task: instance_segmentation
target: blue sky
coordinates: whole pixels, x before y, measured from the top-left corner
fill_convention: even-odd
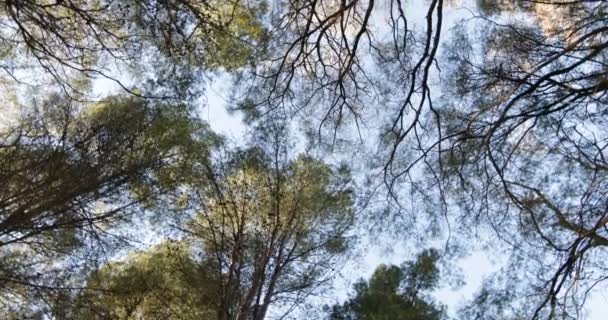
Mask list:
[[[334,284],[336,289],[326,295],[330,304],[333,298],[339,300],[345,298],[353,282],[362,277],[367,279],[379,264],[399,264],[406,260],[411,259],[417,253],[414,244],[405,240],[396,240],[386,237],[360,248],[361,254],[352,259],[342,271]],[[500,257],[490,257],[482,250],[471,253],[455,263],[462,271],[463,285],[456,288],[446,285],[432,294],[438,301],[448,306],[451,316],[460,304],[471,298],[478,289],[484,278],[500,267]],[[208,84],[203,106],[200,110],[201,117],[208,122],[213,130],[226,136],[233,141],[243,141],[246,129],[239,113],[229,113],[226,109],[230,94],[229,78],[220,74]],[[596,290],[586,304],[588,312],[586,319],[599,320],[608,319],[608,295],[605,288]],[[443,31],[443,37],[457,21],[470,15],[470,11],[462,8],[472,5],[472,1],[467,1],[468,5],[449,7],[445,13],[445,24]],[[110,92],[117,88],[106,79],[95,86],[100,94]],[[424,17],[424,1],[419,1],[411,7],[412,16],[416,16],[416,12],[420,12],[419,17]],[[151,233],[149,241],[155,242]]]
[[[414,244],[405,240],[399,241],[388,237],[370,244],[363,241],[365,247],[356,249],[362,251],[359,256],[352,258],[341,272],[335,283],[331,294],[325,294],[328,298],[328,303],[346,298],[353,282],[360,278],[368,278],[379,264],[399,264],[414,257],[417,252]],[[463,285],[456,288],[445,285],[432,294],[440,302],[446,305],[451,316],[460,304],[471,298],[479,288],[484,278],[494,271],[498,269],[500,265],[497,257],[490,257],[482,251],[475,251],[455,263],[462,271]],[[230,87],[226,77],[220,77],[208,86],[206,105],[200,112],[203,118],[208,121],[213,130],[230,138],[234,141],[244,141],[240,137],[244,137],[246,129],[238,113],[229,113],[226,109],[226,103],[229,99]],[[596,294],[592,295],[587,304],[589,313],[587,319],[594,320],[606,320],[608,313],[608,295],[605,290],[597,290]]]
[[[387,237],[361,248],[361,254],[351,260],[334,283],[335,288],[332,294],[326,294],[330,297],[328,304],[333,298],[338,300],[346,298],[352,283],[361,277],[368,278],[379,264],[399,264],[406,260],[411,259],[417,253],[414,245],[406,240],[395,240]],[[453,315],[460,304],[467,301],[479,288],[484,278],[500,268],[500,257],[490,257],[484,251],[480,250],[472,253],[454,263],[462,270],[463,285],[456,288],[446,285],[433,293],[434,297],[440,302],[448,306],[449,314]],[[206,92],[205,105],[201,112],[203,119],[207,120],[214,131],[221,133],[235,141],[242,141],[246,129],[242,122],[239,114],[230,113],[226,111],[226,103],[229,99],[230,91],[228,78],[220,76],[209,84]],[[605,287],[595,291],[586,304],[587,310],[586,319],[599,320],[608,319],[608,295]],[[458,4],[446,9],[444,17],[445,23],[442,34],[445,38],[451,27],[459,20],[470,16],[471,12],[467,8],[474,6],[474,1],[463,0]],[[412,16],[416,16],[416,12],[420,12],[419,18],[424,18],[424,1],[416,1],[411,7]]]

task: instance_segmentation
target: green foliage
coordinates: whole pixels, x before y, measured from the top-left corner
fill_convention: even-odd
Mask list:
[[[361,280],[354,285],[354,296],[344,303],[332,306],[329,317],[332,320],[438,320],[444,318],[444,311],[442,307],[435,304],[422,294],[422,290],[431,290],[435,288],[439,279],[439,272],[435,264],[438,258],[438,253],[433,250],[427,250],[418,255],[416,261],[404,263],[401,267],[380,265],[368,281]]]
[[[0,299],[6,299],[5,305],[30,298],[30,293],[38,299],[40,286],[53,282],[53,288],[62,286],[59,275],[68,264],[69,256],[95,239],[97,250],[104,250],[105,245],[101,233],[145,207],[151,208],[158,204],[161,197],[178,186],[185,171],[190,172],[194,162],[204,162],[217,139],[208,129],[206,125],[191,116],[189,110],[183,106],[161,105],[130,97],[111,97],[97,104],[78,103],[60,96],[52,96],[39,107],[24,110],[25,116],[15,125],[6,125],[0,134],[0,177],[3,182],[0,186],[0,256],[4,262],[0,271]]]
[[[262,319],[271,303],[290,296],[314,290],[323,283],[343,256],[348,246],[347,232],[353,224],[352,195],[350,177],[346,169],[336,171],[321,161],[309,156],[301,155],[292,160],[279,158],[278,153],[267,153],[260,147],[229,153],[227,159],[216,164],[210,171],[211,181],[196,186],[198,196],[191,199],[198,212],[188,226],[194,242],[199,243],[217,277],[222,279],[226,291],[217,293],[223,319],[232,317],[238,314],[248,314],[255,319]]]
[[[247,233],[246,239],[254,239],[259,238],[261,242],[273,232],[285,233],[291,241],[299,241],[298,252],[326,245],[334,250],[345,249],[345,244],[339,236],[352,223],[352,192],[347,186],[348,181],[337,181],[338,176],[324,162],[308,156],[300,156],[283,167],[272,169],[272,161],[261,149],[250,149],[236,155],[224,172],[220,172],[221,179],[218,184],[205,187],[206,209],[192,223],[192,231],[198,234],[204,234],[211,225],[222,225],[220,221],[228,218],[237,219],[244,219],[248,222],[243,232]],[[238,207],[227,207],[224,197],[229,197]],[[239,224],[224,226],[228,228],[241,228]],[[328,230],[318,230],[322,226]]]
[[[215,319],[212,290],[215,280],[196,263],[188,249],[183,243],[165,242],[147,251],[131,255],[123,262],[110,263],[92,274],[87,283],[87,290],[76,301],[73,316],[78,319],[115,319],[119,320],[142,319],[160,320],[167,319]]]
[[[266,11],[266,3],[262,1],[246,2],[238,1],[220,1],[214,0],[208,1],[172,0],[154,5],[159,12],[152,12],[145,0],[141,5],[137,6],[132,18],[144,33],[142,37],[154,43],[155,47],[180,63],[190,63],[210,68],[225,68],[229,70],[241,67],[250,59],[256,45],[265,39],[265,30],[259,19]],[[195,25],[192,30],[188,30],[191,24]]]
[[[0,199],[3,199],[0,228],[8,232],[25,232],[37,224],[46,225],[45,230],[53,230],[50,226],[76,219],[79,213],[70,210],[71,201],[85,201],[82,205],[91,206],[130,191],[135,195],[135,199],[122,198],[126,201],[153,201],[156,192],[176,185],[178,173],[191,166],[194,160],[205,159],[211,147],[217,140],[204,124],[192,118],[183,106],[156,106],[134,98],[112,97],[93,106],[78,106],[59,97],[54,97],[45,102],[42,110],[35,110],[16,127],[7,129],[3,137],[4,147],[0,151],[1,175],[5,183],[0,189]],[[149,189],[145,193],[141,192],[144,188]],[[45,233],[37,230],[36,234]],[[82,107],[86,110],[77,111]]]
[[[183,227],[186,237],[179,241],[163,244],[144,252],[129,256],[123,262],[111,263],[100,268],[89,277],[86,290],[78,297],[74,315],[79,318],[146,319],[240,319],[246,315],[253,319],[263,319],[270,305],[282,299],[312,291],[325,281],[348,247],[347,231],[352,224],[352,202],[349,173],[344,167],[334,170],[320,160],[307,156],[300,156],[279,166],[271,156],[258,148],[232,152],[228,160],[210,163],[206,162],[190,172],[196,177],[183,180],[182,187],[189,189],[188,204],[180,203],[178,207],[187,210],[195,209],[193,219]]]

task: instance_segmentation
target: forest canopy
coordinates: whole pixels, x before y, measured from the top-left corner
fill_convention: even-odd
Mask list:
[[[606,290],[608,233],[608,3],[600,0],[489,1],[485,0],[225,0],[0,0],[0,318],[7,319],[362,319],[585,319],[608,312],[593,303]],[[489,257],[493,270],[460,270],[463,259],[475,254]],[[459,301],[442,301],[440,292],[457,291],[466,285],[475,286]],[[462,284],[467,274],[484,272],[479,284]],[[398,253],[389,258],[366,259],[386,249]]]

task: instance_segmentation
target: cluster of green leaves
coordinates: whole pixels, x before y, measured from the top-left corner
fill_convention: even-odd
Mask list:
[[[71,313],[70,318],[81,319],[115,319],[119,320],[140,319],[215,319],[216,315],[215,307],[212,302],[215,297],[214,282],[217,281],[208,270],[203,269],[193,258],[190,251],[183,243],[166,242],[142,252],[131,254],[122,262],[109,263],[90,275],[87,284],[87,290],[80,295],[73,306],[63,306],[63,311]]]
[[[3,261],[0,271],[0,288],[3,300],[19,300],[31,294],[38,295],[40,287],[61,287],[69,284],[60,282],[61,265],[67,268],[67,258],[82,247],[102,238],[109,228],[147,207],[154,206],[164,193],[177,187],[183,174],[196,159],[206,159],[217,140],[204,123],[193,117],[185,106],[157,104],[133,97],[111,97],[94,104],[78,103],[60,96],[53,96],[42,103],[40,108],[25,109],[23,118],[18,120],[16,125],[8,124],[2,132],[0,155],[0,176],[3,182],[0,188],[0,251]]]
[[[352,203],[348,172],[342,170],[336,172],[322,162],[309,156],[301,156],[279,167],[270,167],[275,161],[258,148],[234,152],[228,160],[218,163],[199,163],[198,170],[205,170],[204,174],[195,174],[200,180],[187,179],[185,185],[190,195],[186,201],[178,204],[178,210],[192,210],[192,219],[181,228],[185,235],[181,240],[162,244],[144,252],[128,256],[123,262],[111,263],[92,273],[87,281],[87,287],[77,298],[73,308],[65,307],[74,317],[92,319],[164,319],[169,318],[192,319],[263,319],[270,305],[304,291],[311,291],[324,282],[346,250],[345,236],[352,223]]]
[[[437,251],[431,249],[421,252],[415,261],[409,261],[400,266],[379,265],[368,281],[361,280],[354,285],[354,295],[342,304],[332,306],[328,319],[333,320],[439,320],[444,318],[445,312],[443,307],[434,303],[423,293],[435,288],[438,284],[439,278],[439,271],[436,264],[439,257]]]

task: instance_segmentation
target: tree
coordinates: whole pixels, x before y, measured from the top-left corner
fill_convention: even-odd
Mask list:
[[[284,307],[298,304],[310,293],[330,279],[347,247],[347,232],[353,223],[352,194],[349,170],[343,166],[334,170],[319,160],[302,155],[290,160],[281,157],[280,149],[273,154],[268,154],[258,147],[233,153],[226,161],[208,170],[210,184],[197,187],[193,204],[197,214],[189,224],[186,232],[197,242],[215,277],[221,280],[216,296],[217,319],[264,319],[270,305],[282,302]]]
[[[414,128],[420,129],[421,122],[416,116],[409,122],[409,113],[419,113],[430,99],[429,78],[439,45],[444,5],[444,0],[429,1],[422,6],[426,15],[422,20],[423,30],[414,29],[412,25],[419,17],[408,15],[412,4],[399,0],[392,0],[385,4],[373,0],[325,1],[306,0],[302,1],[281,1],[276,7],[274,17],[269,28],[270,38],[265,53],[251,71],[251,77],[242,81],[243,101],[237,109],[267,114],[294,115],[313,114],[311,125],[317,139],[332,147],[342,139],[349,139],[343,127],[359,131],[359,139],[363,141],[364,125],[368,120],[365,116],[376,117],[379,108],[374,107],[379,100],[383,105],[388,122],[382,124],[382,134],[388,136],[397,135],[393,145],[395,149]],[[386,164],[392,161],[393,155]]]
[[[89,277],[85,291],[77,299],[80,310],[93,319],[130,319],[140,317],[155,319],[178,317],[186,319],[264,319],[271,305],[288,309],[298,304],[309,294],[331,279],[347,248],[348,232],[353,222],[352,195],[350,176],[346,167],[333,169],[319,160],[303,155],[290,159],[280,159],[280,153],[269,155],[259,148],[227,152],[226,157],[209,163],[199,163],[186,181],[173,206],[188,218],[181,228],[185,236],[174,243],[159,246],[146,252],[128,257],[125,261],[106,265]]]
[[[80,104],[60,96],[54,96],[43,102],[39,108],[25,109],[23,118],[15,124],[5,124],[0,141],[0,176],[3,182],[0,189],[0,295],[4,307],[28,306],[27,301],[39,299],[45,295],[79,286],[69,279],[77,275],[89,258],[93,259],[95,252],[103,252],[111,226],[154,204],[166,192],[179,184],[177,178],[196,161],[206,158],[216,138],[203,123],[191,117],[186,106],[157,105],[137,98],[113,97],[92,105]],[[45,308],[43,299],[39,305],[33,308]]]
[[[439,257],[437,251],[431,249],[421,252],[415,261],[406,262],[402,266],[386,265],[380,265],[368,281],[361,280],[354,285],[355,295],[342,304],[332,306],[328,319],[335,320],[434,320],[443,319],[444,311],[442,307],[430,302],[423,292],[434,289],[437,285],[439,280],[439,272],[435,264]]]

